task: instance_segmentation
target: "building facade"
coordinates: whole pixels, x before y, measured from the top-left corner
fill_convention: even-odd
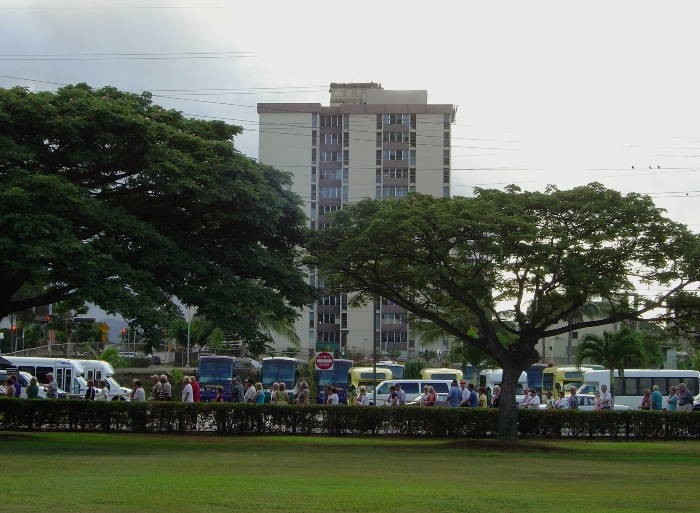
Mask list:
[[[334,84],[330,86],[330,105],[293,103],[258,103],[259,125],[259,161],[294,174],[293,190],[302,198],[311,229],[322,229],[330,223],[329,213],[368,197],[380,200],[400,199],[410,192],[418,192],[435,196],[450,196],[451,168],[451,127],[455,119],[456,109],[453,105],[428,103],[426,90],[397,91],[385,90],[377,83]],[[302,342],[304,356],[320,349],[332,349],[343,355],[349,352],[371,354],[373,341],[378,349],[408,358],[420,351],[411,328],[410,318],[404,310],[386,300],[358,309],[349,309],[346,296],[321,295],[318,302],[307,307],[295,325]],[[310,284],[323,288],[323,278],[311,270]],[[275,349],[282,352],[289,344],[275,339]]]

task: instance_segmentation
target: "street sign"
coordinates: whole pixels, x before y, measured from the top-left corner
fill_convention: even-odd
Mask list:
[[[106,323],[102,322],[104,323],[100,324],[99,329],[103,334],[105,334],[110,330],[110,326]]]
[[[106,333],[102,333],[101,337],[101,341],[103,342],[107,342],[107,338],[108,338]]]
[[[316,370],[332,370],[334,363],[334,358],[332,354],[328,352],[317,352],[315,358],[315,366]]]

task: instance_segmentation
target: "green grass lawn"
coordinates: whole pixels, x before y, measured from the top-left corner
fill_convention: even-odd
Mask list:
[[[700,505],[695,485],[700,471],[700,442],[523,441],[513,444],[479,440],[429,440],[381,437],[373,438],[180,436],[125,434],[0,432],[0,457],[4,476],[0,481],[0,510],[23,512],[272,512],[477,512],[692,511]]]

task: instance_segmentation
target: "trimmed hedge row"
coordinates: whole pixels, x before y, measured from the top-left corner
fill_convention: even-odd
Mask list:
[[[497,431],[497,410],[491,409],[402,407],[370,407],[313,405],[303,408],[289,406],[217,403],[150,402],[142,403],[87,401],[24,400],[0,398],[0,426],[5,430],[104,431],[167,432],[183,433],[189,431],[212,432],[224,435],[242,435],[286,432],[300,434],[392,434],[475,438],[496,436]],[[669,439],[700,438],[700,414],[693,412],[606,411],[598,412],[559,410],[520,410],[518,416],[520,436],[562,437],[665,438]]]

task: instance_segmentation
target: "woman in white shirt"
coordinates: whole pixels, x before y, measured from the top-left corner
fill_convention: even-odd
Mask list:
[[[100,388],[100,392],[98,397],[97,400],[101,400],[105,401],[109,400],[109,391],[104,380],[98,380],[98,387]]]
[[[183,380],[184,387],[182,393],[182,402],[194,402],[193,394],[193,390],[191,385],[191,381],[189,377],[185,376]]]

